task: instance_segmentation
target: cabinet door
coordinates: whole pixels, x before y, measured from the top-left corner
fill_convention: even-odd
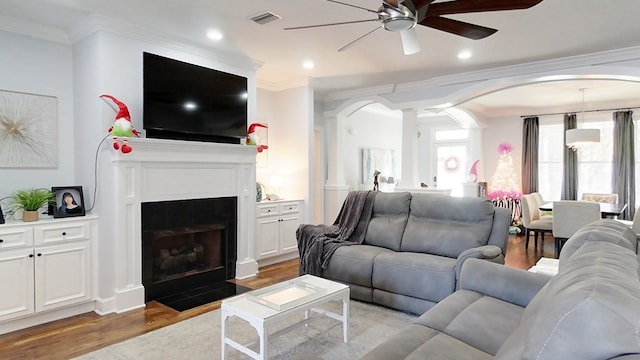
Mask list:
[[[34,276],[33,269],[34,261],[32,249],[24,249],[20,250],[16,250],[0,252],[0,283],[2,287],[2,292],[0,296],[0,321],[30,314],[34,312]]]
[[[263,218],[259,218],[257,221],[256,233],[257,245],[258,259],[276,255],[279,253],[279,219],[276,217],[267,217]]]
[[[287,253],[299,250],[298,249],[296,235],[296,231],[300,223],[299,216],[298,214],[290,214],[283,217],[280,222],[281,232],[281,242],[280,253]]]
[[[89,261],[90,257],[90,249],[88,241],[75,243],[35,248],[35,277],[36,281],[35,296],[36,311],[46,310],[81,302],[91,300],[91,270]]]

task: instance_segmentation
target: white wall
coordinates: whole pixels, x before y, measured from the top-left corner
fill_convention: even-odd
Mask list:
[[[312,199],[310,195],[313,179],[311,179],[311,166],[313,159],[313,93],[310,87],[299,87],[275,92],[258,88],[256,109],[257,114],[256,121],[268,124],[268,141],[269,149],[265,150],[266,167],[263,161],[257,166],[257,179],[271,191],[285,199],[305,199],[305,220],[309,218]]]
[[[0,46],[3,50],[0,59],[0,86],[1,90],[53,96],[57,98],[57,118],[50,121],[57,121],[58,129],[57,139],[58,147],[58,168],[38,169],[29,168],[21,169],[14,169],[4,168],[0,169],[0,198],[6,197],[18,189],[59,186],[78,185],[74,176],[74,142],[81,134],[75,133],[73,111],[74,103],[72,65],[72,47],[68,45],[47,41],[8,32],[0,31]]]

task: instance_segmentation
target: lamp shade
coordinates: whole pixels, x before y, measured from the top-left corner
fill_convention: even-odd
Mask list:
[[[575,151],[587,145],[600,142],[600,129],[570,129],[566,131],[566,146],[570,148]]]

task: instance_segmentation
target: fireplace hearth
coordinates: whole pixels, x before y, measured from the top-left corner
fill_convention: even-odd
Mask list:
[[[142,226],[142,275],[146,302],[154,300],[164,303],[180,311],[242,292],[243,288],[227,281],[235,278],[235,268],[237,253],[236,225],[237,221],[237,197],[222,197],[216,198],[147,202],[141,204]]]

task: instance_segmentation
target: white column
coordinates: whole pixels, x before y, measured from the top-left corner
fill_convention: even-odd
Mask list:
[[[327,150],[327,180],[325,184],[324,223],[329,224],[333,223],[349,191],[349,189],[344,179],[344,171],[343,164],[340,160],[340,156],[345,135],[344,126],[344,117],[339,116],[330,116],[325,118],[325,134]]]
[[[405,109],[401,111],[403,115],[402,124],[402,148],[401,171],[401,177],[398,186],[399,189],[414,189],[419,188],[418,159],[418,141],[417,134],[418,130],[417,123],[417,111],[413,109]]]

